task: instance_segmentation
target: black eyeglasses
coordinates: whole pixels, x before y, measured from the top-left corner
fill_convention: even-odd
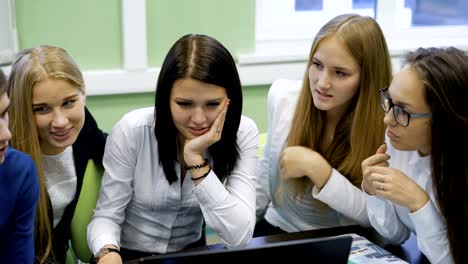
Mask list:
[[[383,110],[387,113],[393,108],[393,114],[394,118],[397,122],[399,124],[405,127],[409,125],[410,118],[422,118],[429,117],[433,114],[431,113],[410,113],[403,109],[399,106],[394,104],[389,96],[386,92],[387,92],[388,88],[384,88],[380,89],[380,94],[381,106]]]

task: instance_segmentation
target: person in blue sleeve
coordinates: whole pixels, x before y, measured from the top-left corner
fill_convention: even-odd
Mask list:
[[[39,195],[39,185],[37,171],[33,161],[29,156],[8,146],[8,143],[11,138],[11,134],[8,127],[9,118],[8,117],[9,99],[6,90],[6,79],[2,71],[0,71],[0,238],[0,263],[33,263],[34,257],[34,225],[36,205]]]

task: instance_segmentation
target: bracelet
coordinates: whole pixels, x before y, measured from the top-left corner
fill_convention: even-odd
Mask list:
[[[211,171],[211,168],[209,168],[208,172],[207,172],[201,176],[196,178],[190,178],[194,181],[199,180],[204,178],[208,176],[208,175]]]
[[[185,170],[193,170],[202,168],[208,165],[209,165],[209,163],[208,159],[204,159],[204,162],[200,164],[189,166],[190,165],[185,165]]]

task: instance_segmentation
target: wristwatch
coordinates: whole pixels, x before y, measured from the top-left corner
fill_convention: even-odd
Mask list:
[[[110,247],[102,247],[96,254],[94,259],[95,263],[98,263],[101,258],[102,258],[109,253],[114,252],[120,254],[120,251],[118,249]]]

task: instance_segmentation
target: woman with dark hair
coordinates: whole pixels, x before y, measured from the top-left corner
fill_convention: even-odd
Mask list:
[[[242,89],[234,60],[226,48],[216,40],[206,35],[185,35],[172,46],[163,63],[156,88],[155,107],[135,110],[125,115],[112,130],[107,143],[104,158],[105,172],[97,206],[88,229],[88,244],[99,263],[114,263],[156,253],[172,252],[204,244],[204,222],[217,233],[227,246],[237,246],[246,243],[251,239],[255,222],[255,170],[258,147],[258,129],[251,119],[241,116],[242,106]]]
[[[389,88],[381,90],[381,105],[386,114],[383,122],[387,125],[386,143],[379,148],[376,154],[366,159],[362,164],[363,178],[363,188],[366,192],[368,212],[371,223],[378,232],[395,244],[400,244],[407,240],[412,232],[416,234],[419,248],[432,263],[466,263],[468,256],[466,249],[468,242],[468,158],[459,152],[468,149],[468,106],[468,57],[461,51],[454,48],[421,48],[407,55],[406,65],[393,79]]]
[[[8,111],[10,101],[7,94],[7,82],[2,70],[0,68],[0,233],[2,237],[0,244],[0,263],[20,263],[29,264],[34,262],[34,227],[36,206],[39,196],[39,182],[37,174],[37,170],[31,157],[8,146],[12,136],[9,130],[9,115]]]

